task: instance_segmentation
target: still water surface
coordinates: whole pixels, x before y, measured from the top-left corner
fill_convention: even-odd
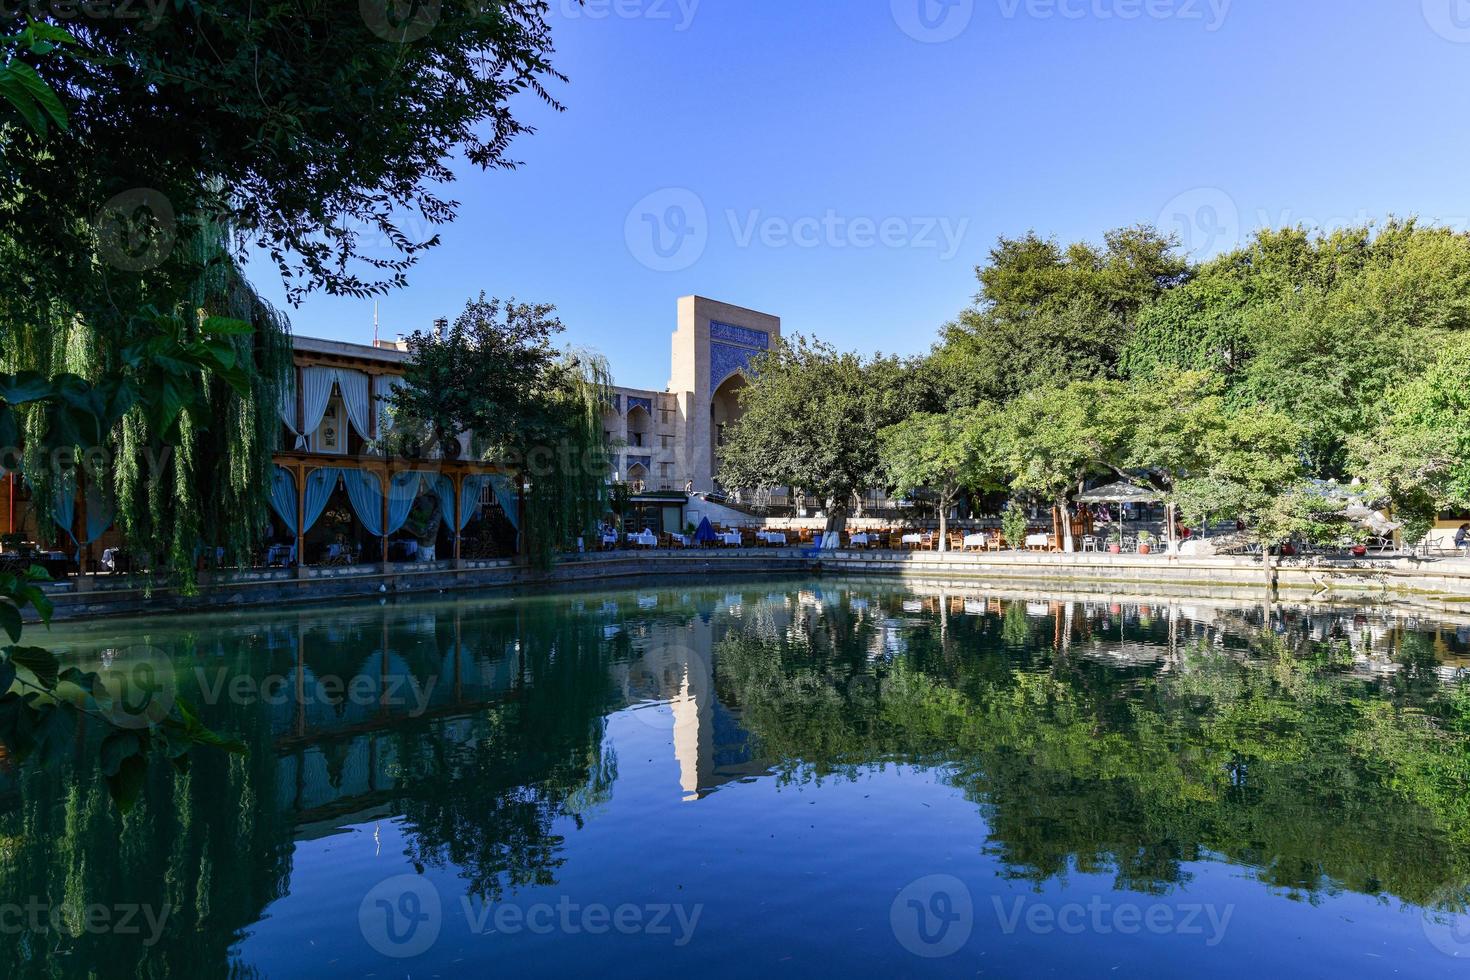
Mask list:
[[[1,976],[568,976],[884,975],[1237,976],[1243,973],[1440,977],[1470,972],[1470,681],[1470,627],[1371,611],[1261,607],[924,591],[878,581],[817,580],[359,605],[57,627],[46,641],[81,665],[155,674],[165,693],[190,699],[211,726],[249,744],[246,757],[198,751],[187,774],[156,764],[137,810],[120,819],[98,779],[95,747],[48,769],[9,766],[0,775],[0,967]]]

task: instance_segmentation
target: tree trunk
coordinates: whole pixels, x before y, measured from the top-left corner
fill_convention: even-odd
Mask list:
[[[1075,545],[1072,533],[1070,509],[1065,497],[1058,500],[1058,507],[1061,515],[1064,552],[1070,554],[1075,552]]]
[[[827,502],[827,511],[828,515],[823,539],[821,547],[826,547],[829,539],[828,535],[833,536],[834,547],[840,545],[841,535],[845,529],[848,517],[848,506],[847,502],[836,497],[830,497]]]
[[[954,495],[953,490],[941,490],[939,500],[939,540],[937,550],[941,552],[949,551],[948,538],[948,510]]]

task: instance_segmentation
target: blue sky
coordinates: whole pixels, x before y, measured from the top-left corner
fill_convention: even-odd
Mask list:
[[[570,342],[602,350],[621,384],[663,388],[677,296],[696,293],[779,315],[785,327],[863,351],[921,352],[976,292],[975,271],[997,237],[1032,230],[1064,240],[1097,239],[1111,227],[1148,220],[1177,233],[1202,254],[1218,251],[1261,225],[1350,223],[1393,213],[1470,226],[1470,196],[1464,192],[1470,121],[1470,0],[716,0],[552,0],[564,114],[520,106],[541,131],[513,146],[521,170],[486,174],[465,166],[448,194],[462,203],[457,223],[442,229],[443,243],[410,273],[410,286],[378,301],[385,336],[456,314],[477,291],[557,304]],[[359,341],[371,339],[373,302],[315,295],[290,313],[296,333]],[[274,271],[257,262],[250,272],[268,299],[284,302]]]

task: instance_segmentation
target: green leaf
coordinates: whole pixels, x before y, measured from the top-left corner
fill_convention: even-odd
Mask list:
[[[9,637],[12,643],[18,642],[22,633],[23,625],[20,611],[13,601],[5,597],[0,597],[0,627]]]
[[[25,371],[15,374],[0,374],[0,398],[11,404],[22,404],[42,399],[51,396],[54,387],[50,379],[34,371]]]
[[[48,690],[54,690],[58,683],[60,666],[54,654],[44,648],[12,646],[8,648],[9,662],[28,671],[36,677],[42,687]]]
[[[147,769],[147,759],[140,755],[132,755],[123,759],[117,772],[106,777],[109,794],[120,811],[125,814],[131,811],[141,793],[145,780]]]
[[[4,67],[17,79],[34,101],[60,128],[65,129],[67,125],[67,112],[57,95],[29,63],[13,59]]]
[[[229,335],[245,335],[253,333],[254,329],[248,322],[239,319],[217,316],[211,316],[204,319],[200,328],[203,333],[222,336]]]
[[[0,696],[9,691],[16,678],[16,672],[15,667],[8,661],[0,662]]]
[[[109,777],[117,774],[127,759],[139,755],[143,750],[143,743],[137,731],[119,729],[111,732],[104,738],[100,748],[100,761],[103,773]]]

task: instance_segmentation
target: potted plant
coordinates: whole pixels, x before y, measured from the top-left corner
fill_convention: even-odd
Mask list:
[[[1005,540],[1012,550],[1021,550],[1024,546],[1027,523],[1026,515],[1022,507],[1013,499],[1008,504],[1002,516],[1002,530]]]
[[[1151,554],[1154,537],[1152,533],[1147,531],[1140,531],[1137,536],[1138,544],[1138,554],[1145,555]]]

